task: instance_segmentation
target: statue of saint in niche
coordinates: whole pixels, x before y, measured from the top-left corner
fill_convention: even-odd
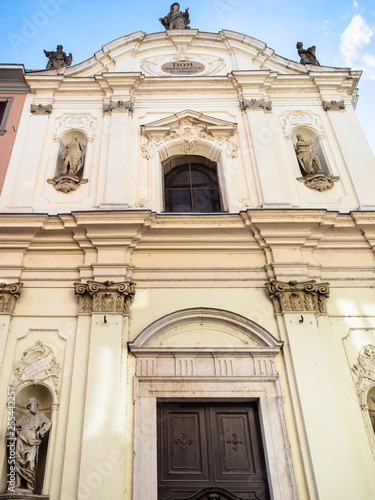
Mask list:
[[[166,30],[181,29],[189,29],[190,19],[188,11],[190,9],[185,9],[185,12],[180,12],[180,7],[179,3],[175,3],[171,5],[169,14],[163,18],[159,18],[160,22],[162,23]]]
[[[315,56],[315,52],[316,48],[315,46],[312,46],[307,49],[303,49],[303,43],[301,42],[297,42],[296,48],[298,49],[298,53],[301,59],[300,58],[300,63],[305,65],[307,64],[320,65],[318,61]]]
[[[317,153],[312,149],[311,145],[313,141],[311,140],[305,140],[301,134],[298,134],[297,137],[296,150],[296,154],[300,165],[304,175],[309,175],[319,173],[323,173],[321,163]]]
[[[28,401],[27,406],[29,413],[19,418],[16,424],[16,455],[15,459],[16,463],[16,480],[15,491],[20,493],[24,491],[31,493],[35,491],[36,471],[37,473],[39,447],[42,437],[48,432],[51,427],[51,421],[47,418],[45,414],[37,411],[39,403],[35,397],[31,397]]]
[[[63,45],[58,45],[56,51],[48,51],[44,50],[45,55],[50,59],[47,64],[46,69],[55,69],[71,65],[72,61],[72,55],[71,53],[67,56],[65,52],[63,52]]]
[[[74,134],[72,138],[68,144],[63,146],[64,150],[63,151],[62,157],[64,164],[64,170],[63,175],[70,175],[75,176],[82,167],[84,162],[84,152],[86,145],[86,143],[80,141],[77,134]]]

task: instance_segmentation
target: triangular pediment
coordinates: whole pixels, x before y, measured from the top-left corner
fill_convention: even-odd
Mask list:
[[[237,127],[236,123],[231,122],[213,117],[188,109],[159,120],[141,126],[143,135],[150,139],[157,137],[163,137],[168,134],[169,134],[183,126],[188,127],[199,127],[205,132],[213,136],[231,137],[236,131]]]

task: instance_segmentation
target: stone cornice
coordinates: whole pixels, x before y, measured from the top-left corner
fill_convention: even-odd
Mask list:
[[[318,283],[314,280],[307,281],[298,283],[297,281],[282,282],[277,280],[273,280],[265,284],[268,294],[272,300],[276,313],[287,312],[313,312],[322,314],[327,312],[326,305],[326,300],[329,296],[329,283]]]
[[[103,283],[88,280],[86,284],[82,283],[74,283],[75,294],[79,302],[79,313],[123,313],[128,314],[131,300],[134,296],[135,292],[135,284],[129,281],[115,283],[111,281],[107,281]]]
[[[23,283],[16,283],[10,284],[0,283],[0,313],[4,313],[9,314],[13,313],[14,308],[17,300],[20,296],[23,287]]]

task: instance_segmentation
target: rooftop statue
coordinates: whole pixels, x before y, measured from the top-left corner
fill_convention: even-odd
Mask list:
[[[300,62],[302,64],[307,64],[320,65],[318,61],[315,56],[315,52],[316,48],[315,46],[310,47],[307,49],[303,49],[303,43],[301,42],[297,42],[296,48],[298,49],[298,53],[301,59]]]
[[[169,14],[163,18],[159,18],[160,22],[162,23],[166,30],[181,29],[189,29],[190,19],[188,11],[190,9],[185,9],[185,12],[180,12],[180,7],[179,3],[175,3],[171,5]]]
[[[55,69],[71,65],[73,57],[71,53],[67,56],[65,52],[63,52],[63,45],[58,45],[56,51],[48,51],[44,50],[45,55],[50,59],[47,64],[46,69]]]

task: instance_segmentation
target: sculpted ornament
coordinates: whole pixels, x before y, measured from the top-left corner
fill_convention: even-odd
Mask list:
[[[326,313],[326,300],[329,296],[329,283],[318,283],[314,280],[299,283],[295,281],[284,282],[273,280],[265,284],[268,294],[273,302],[276,314],[287,311],[312,311],[318,313]]]
[[[337,101],[334,100],[330,101],[322,101],[323,109],[326,111],[340,111],[345,110],[345,104],[343,100],[341,101]]]
[[[56,119],[55,134],[55,140],[59,141],[59,137],[65,132],[71,130],[83,131],[87,137],[87,140],[90,141],[94,139],[95,132],[96,126],[96,118],[89,114],[76,114],[70,113],[68,114],[64,114]]]
[[[142,146],[142,153],[145,158],[150,159],[154,156],[156,152],[166,145],[173,141],[182,140],[185,142],[185,153],[191,152],[195,143],[199,140],[209,141],[223,151],[230,158],[234,158],[238,156],[238,145],[227,138],[223,136],[214,136],[211,132],[207,131],[207,125],[198,119],[191,117],[186,117],[179,121],[178,126],[166,133],[166,134],[163,138],[157,137],[151,138],[147,143]]]
[[[20,361],[16,365],[14,369],[14,379],[12,384],[15,388],[26,382],[28,382],[35,385],[42,381],[50,380],[53,384],[55,393],[59,395],[58,387],[59,383],[59,375],[61,368],[57,362],[53,351],[50,347],[44,344],[40,341],[37,341],[34,345],[25,350]]]
[[[36,115],[47,115],[51,114],[52,110],[52,104],[47,105],[37,104],[39,105],[31,104],[30,106],[30,110],[31,114]]]
[[[352,369],[356,379],[355,385],[357,394],[359,398],[360,403],[363,404],[363,397],[368,388],[375,385],[375,346],[370,344],[363,347],[359,353],[358,360],[358,364],[354,365]]]
[[[319,136],[324,136],[324,130],[319,116],[309,111],[305,111],[297,110],[298,111],[284,112],[280,117],[281,122],[284,133],[287,138],[291,138],[290,137],[292,130],[298,127],[309,127],[313,129],[317,132]]]
[[[23,287],[23,283],[16,283],[8,285],[4,283],[0,283],[0,313],[12,313],[14,309],[16,301],[20,296]]]
[[[252,110],[256,110],[271,111],[272,109],[272,103],[271,101],[267,101],[264,99],[258,99],[260,100],[252,99],[248,100],[244,99],[240,102],[241,109],[244,111],[248,109]]]
[[[82,283],[74,283],[75,294],[79,302],[79,313],[101,312],[101,313],[110,312],[123,313],[128,314],[131,301],[135,293],[135,284],[129,281],[117,283],[109,281],[102,283],[88,280],[86,284]]]

